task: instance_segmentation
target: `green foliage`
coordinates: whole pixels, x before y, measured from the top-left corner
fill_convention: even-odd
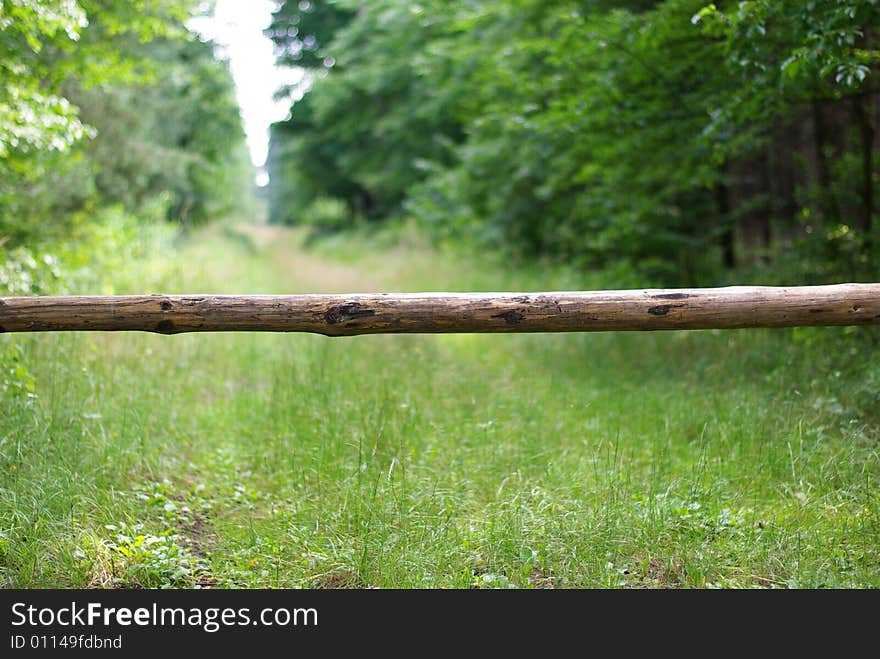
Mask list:
[[[103,544],[106,554],[104,558],[110,565],[110,575],[114,586],[132,588],[180,588],[191,584],[194,573],[198,571],[200,566],[193,555],[180,545],[176,534],[169,532],[158,535],[142,532],[143,524],[136,524],[129,526],[124,522],[105,525],[105,529],[113,532],[113,536]]]
[[[0,249],[0,295],[112,294],[128,283],[127,273],[132,263],[145,263],[156,252],[169,247],[177,234],[175,227],[163,221],[166,204],[155,204],[135,217],[120,206],[106,207],[92,213],[77,213],[72,216],[64,235],[44,242],[36,250],[20,246],[7,250]],[[106,272],[116,272],[115,283],[106,278]]]
[[[5,253],[4,261],[0,267],[0,295],[8,296],[25,295],[43,295],[61,292],[67,288],[64,284],[66,278],[59,265],[58,259],[53,254],[47,253],[36,255],[30,250],[21,246]]]
[[[67,100],[43,89],[43,77],[49,72],[44,57],[47,45],[57,41],[75,42],[80,38],[81,30],[88,25],[86,14],[77,3],[66,0],[9,0],[0,4],[0,100],[0,160],[8,157],[11,152],[28,152],[38,150],[64,150],[85,135],[86,129],[77,119],[76,113]]]
[[[0,349],[0,399],[4,404],[25,406],[36,399],[36,379],[26,362],[25,352],[22,346],[6,343]]]
[[[70,85],[69,96],[80,107],[83,119],[96,128],[96,137],[84,146],[84,162],[97,194],[106,203],[119,203],[135,211],[158,196],[171,194],[168,216],[186,223],[195,223],[243,209],[242,201],[251,195],[250,172],[245,162],[244,136],[230,72],[226,63],[214,60],[212,44],[189,37],[184,40],[155,40],[139,48],[154,66],[164,71],[158,80],[117,86],[107,89]]]
[[[775,2],[768,0],[753,0],[739,3],[729,9],[719,9],[714,3],[704,7],[692,17],[692,23],[703,22],[711,32],[723,38],[728,56],[745,74],[758,77],[759,85],[743,90],[755,93],[768,93],[768,89],[761,86],[773,82],[802,80],[810,83],[818,77],[839,87],[842,91],[857,90],[864,83],[877,59],[877,54],[866,41],[870,30],[880,18],[880,5],[874,0],[812,0],[808,2]]]
[[[312,227],[321,232],[332,232],[351,227],[353,222],[346,206],[341,200],[333,198],[319,198],[314,201],[302,212],[302,224]]]
[[[12,247],[67,239],[84,216],[97,216],[104,208],[120,206],[124,212],[154,217],[156,204],[164,204],[166,217],[188,225],[231,213],[251,211],[253,186],[232,79],[227,64],[215,58],[212,43],[203,43],[184,26],[197,4],[191,0],[140,0],[134,3],[108,3],[101,0],[11,0],[0,4],[0,239]]]
[[[356,14],[357,2],[331,3],[333,7],[348,8],[327,24],[327,34],[317,34],[315,43],[327,43],[323,67],[314,77],[312,90],[292,108],[293,119],[274,128],[270,161],[270,175],[276,182],[269,216],[278,221],[290,220],[291,205],[301,207],[320,196],[334,196],[348,203],[352,214],[378,220],[398,213],[409,187],[424,178],[432,162],[449,162],[452,143],[459,138],[459,124],[449,111],[451,99],[434,84],[423,51],[436,37],[442,34],[454,16],[435,13],[443,3],[432,3],[425,7],[384,0],[364,5]],[[274,37],[282,52],[300,37]],[[284,7],[276,13],[276,26],[287,13]],[[318,30],[325,23],[322,19],[309,28]],[[324,11],[314,2],[314,9],[304,13]]]
[[[340,148],[337,143],[325,140],[321,124],[315,116],[310,95],[295,107],[296,121],[273,125],[268,161],[269,177],[285,183],[270,186],[269,218],[273,223],[298,224],[304,216],[302,211],[318,199],[324,196],[340,199],[346,203],[352,216],[365,212],[368,199],[367,192],[343,172],[338,161]]]
[[[847,225],[857,239],[833,269],[868,276],[877,269],[869,257],[876,207],[872,81],[878,60],[875,34],[879,4],[868,0],[793,2],[756,1],[707,4],[698,0],[560,2],[510,1],[451,3],[386,1],[367,3],[339,2],[280,3],[271,31],[282,63],[291,63],[293,51],[313,73],[309,92],[292,106],[292,118],[273,129],[270,215],[274,221],[291,222],[314,198],[336,197],[372,220],[412,215],[439,240],[455,239],[530,257],[548,255],[585,268],[622,269],[634,272],[643,285],[709,283],[727,279],[731,266],[782,257],[809,235]]]
[[[880,5],[872,0],[814,0],[810,2],[772,2],[768,0],[754,0],[720,8],[713,4],[705,6],[691,18],[692,23],[719,42],[725,58],[725,72],[736,88],[713,110],[714,120],[709,129],[718,131],[726,121],[728,132],[743,131],[747,122],[766,122],[776,116],[796,113],[798,104],[810,99],[836,98],[862,90],[878,58],[878,52],[873,46],[871,33],[880,18]]]
[[[274,42],[279,63],[289,66],[297,66],[318,70],[333,66],[332,51],[328,49],[328,45],[338,31],[346,25],[357,14],[357,7],[350,2],[329,0],[319,0],[304,2],[300,0],[279,0],[270,25],[264,32]]]

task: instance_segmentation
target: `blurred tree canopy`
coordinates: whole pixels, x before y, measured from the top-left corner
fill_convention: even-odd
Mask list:
[[[562,259],[586,268],[605,268],[631,282],[687,285],[725,281],[736,267],[776,268],[801,281],[877,276],[877,242],[878,0],[757,0],[708,3],[703,0],[558,0],[419,1],[280,0],[269,30],[280,63],[301,65],[310,72],[308,92],[292,105],[290,120],[273,125],[270,149],[270,218],[276,222],[308,224],[333,199],[349,221],[415,218],[439,240],[463,240],[523,254]]]
[[[250,198],[251,175],[233,83],[227,64],[215,58],[213,44],[201,41],[185,27],[198,5],[191,0],[140,0],[124,3],[101,0],[3,0],[0,4],[0,241],[14,245],[67,235],[74,223],[85,221],[102,208],[119,207],[130,213],[165,217],[189,223],[202,221],[237,209]]]

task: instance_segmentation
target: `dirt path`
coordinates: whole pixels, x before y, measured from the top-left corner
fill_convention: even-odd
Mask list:
[[[250,239],[258,250],[268,255],[277,271],[289,280],[292,287],[296,290],[314,293],[344,293],[373,292],[382,289],[381,277],[376,273],[358,267],[332,262],[301,247],[302,234],[291,228],[266,225],[244,224],[235,228],[238,232]]]

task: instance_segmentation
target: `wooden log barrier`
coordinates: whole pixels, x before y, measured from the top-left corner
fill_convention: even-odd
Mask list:
[[[852,283],[820,286],[623,290],[580,292],[500,293],[440,293],[312,295],[161,295],[0,297],[0,332],[18,332],[100,330],[109,331],[138,330],[166,334],[213,331],[258,331],[309,332],[332,336],[384,333],[550,332],[642,330],[719,329],[769,327],[865,325],[880,324],[880,283]]]

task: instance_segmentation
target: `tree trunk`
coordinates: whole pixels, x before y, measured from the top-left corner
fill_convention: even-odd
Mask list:
[[[761,247],[761,260],[767,264],[770,260],[770,250],[772,239],[772,222],[774,211],[772,200],[772,171],[770,161],[769,147],[762,152],[760,159],[761,185],[761,193],[766,195],[766,200],[758,212],[759,230],[759,236]]]
[[[720,240],[720,245],[722,253],[722,265],[730,270],[736,266],[735,239],[735,228],[730,212],[729,188],[726,180],[727,170],[726,166],[722,165],[719,177],[715,185],[715,197],[719,223],[721,227]]]
[[[821,102],[819,97],[820,91],[817,89],[811,102],[812,106],[814,131],[814,142],[818,182],[820,190],[820,199],[821,209],[826,222],[840,222],[841,218],[840,207],[832,186],[832,180],[827,149],[827,134]]]
[[[861,171],[860,194],[862,199],[861,228],[866,253],[871,250],[872,239],[874,206],[873,157],[875,130],[873,123],[870,92],[867,88],[863,93],[853,97],[854,115],[859,128],[861,141]]]

